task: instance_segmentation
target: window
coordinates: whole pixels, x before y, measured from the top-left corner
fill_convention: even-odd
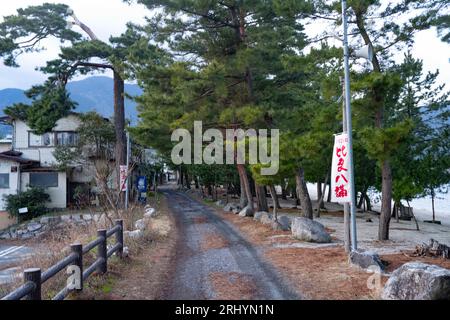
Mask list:
[[[54,146],[54,133],[46,133],[42,135],[37,135],[32,132],[29,132],[29,146],[32,147],[49,147]]]
[[[30,186],[35,187],[40,187],[44,188],[53,187],[58,187],[58,173],[54,172],[44,172],[40,173],[30,173]]]
[[[57,145],[62,146],[74,146],[77,144],[78,140],[78,134],[75,132],[58,132],[57,131],[56,136]]]
[[[0,189],[9,189],[9,173],[5,174],[4,173],[0,174]]]

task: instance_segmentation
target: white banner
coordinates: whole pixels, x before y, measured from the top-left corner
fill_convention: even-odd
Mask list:
[[[331,179],[332,201],[335,202],[345,203],[346,202],[351,202],[350,194],[349,175],[348,164],[349,166],[348,143],[348,134],[344,133],[335,136],[335,141],[333,151],[332,170]]]
[[[126,191],[127,189],[127,183],[126,183],[128,172],[128,167],[125,165],[121,165],[120,168],[120,186],[121,186],[120,190],[122,191]]]

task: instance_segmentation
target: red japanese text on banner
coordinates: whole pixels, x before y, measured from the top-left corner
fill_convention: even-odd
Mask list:
[[[128,167],[125,165],[121,165],[120,168],[120,181],[121,191],[126,191],[127,189],[127,183],[126,183],[128,172]]]
[[[350,202],[350,198],[349,171],[348,134],[344,133],[335,136],[335,141],[333,151],[332,169],[331,180],[332,201],[341,203]]]

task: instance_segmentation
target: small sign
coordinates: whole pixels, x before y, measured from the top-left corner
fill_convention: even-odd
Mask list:
[[[335,141],[333,151],[333,153],[331,183],[332,197],[333,201],[342,203],[351,202],[350,188],[349,183],[349,173],[348,169],[349,161],[348,150],[349,152],[348,143],[348,134],[344,133],[335,136]]]
[[[17,211],[19,211],[19,214],[24,214],[28,213],[28,208],[21,208]]]
[[[125,165],[121,165],[120,168],[120,190],[122,191],[126,191],[127,189],[127,183],[128,167]]]
[[[139,192],[143,193],[147,192],[147,178],[144,176],[139,176],[137,180],[137,188]]]

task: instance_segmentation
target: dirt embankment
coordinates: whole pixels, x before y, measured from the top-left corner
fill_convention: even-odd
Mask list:
[[[175,257],[175,252],[177,237],[176,228],[174,220],[168,209],[166,200],[163,196],[157,210],[158,214],[157,217],[151,219],[145,237],[140,242],[135,244],[134,253],[132,254],[121,263],[116,265],[107,275],[101,277],[96,281],[92,281],[79,299],[85,299],[110,300],[154,300],[161,299],[165,288],[170,279],[171,268],[172,262]]]

